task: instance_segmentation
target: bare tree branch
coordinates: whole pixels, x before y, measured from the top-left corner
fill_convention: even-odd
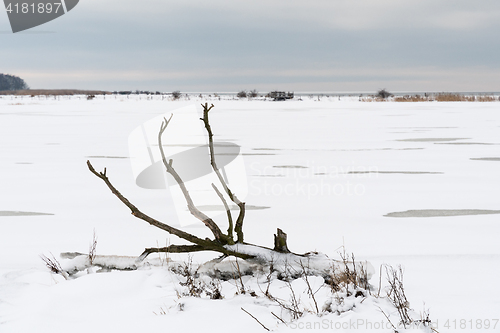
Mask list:
[[[227,213],[228,221],[229,225],[228,230],[228,234],[227,234],[230,239],[233,240],[233,222],[231,212],[226,200],[225,199],[221,192],[218,189],[215,184],[212,183],[212,186],[215,191],[221,200],[222,201]],[[234,245],[234,240],[233,243]]]
[[[154,253],[158,253],[162,252],[169,253],[189,253],[193,252],[206,251],[206,248],[202,246],[198,245],[169,245],[169,246],[161,248],[146,248],[143,253],[139,256],[138,261],[141,261],[145,259],[149,254]]]
[[[239,243],[243,243],[244,241],[244,235],[242,230],[243,226],[243,222],[245,215],[245,203],[243,202],[239,202],[241,203],[237,204],[240,209],[240,212],[237,219],[235,226],[235,231],[237,235],[237,242]]]
[[[106,175],[106,169],[102,172],[97,172],[89,161],[87,161],[88,168],[92,173],[105,182],[105,183],[115,196],[130,209],[132,215],[147,222],[152,225],[197,245],[201,245],[204,249],[222,253],[226,255],[232,255],[244,259],[254,258],[253,256],[231,251],[226,249],[218,242],[207,239],[202,239],[183,231],[170,226],[159,221],[143,213],[119,192],[111,183]]]
[[[209,147],[210,151],[211,165],[225,191],[231,200],[239,207],[240,211],[239,215],[237,219],[235,227],[235,231],[237,235],[237,243],[243,243],[244,239],[243,230],[242,232],[243,221],[245,214],[245,203],[240,201],[231,191],[227,185],[220,172],[217,166],[215,158],[214,146],[213,141],[213,134],[209,123],[208,112],[214,107],[213,103],[209,108],[208,103],[202,104],[203,109],[203,118],[201,118],[204,124],[208,134],[209,140]]]
[[[173,167],[173,163],[172,159],[167,162],[163,148],[162,143],[162,136],[168,125],[173,115],[168,120],[165,118],[161,125],[160,130],[158,136],[158,142],[161,154],[162,160],[167,172],[172,175],[175,180],[179,186],[184,196],[187,203],[188,208],[191,214],[204,223],[212,232],[216,240],[222,244],[229,244],[228,237],[223,234],[220,229],[217,225],[213,220],[198,209],[196,207],[184,183],[178,174]]]
[[[117,196],[131,211],[132,215],[170,233],[188,241],[197,244],[202,244],[206,241],[183,231],[170,226],[150,217],[143,213],[118,191],[111,183],[108,178],[106,174],[106,167],[103,172],[97,172],[89,161],[86,162],[90,171],[99,178],[102,179],[115,196]]]

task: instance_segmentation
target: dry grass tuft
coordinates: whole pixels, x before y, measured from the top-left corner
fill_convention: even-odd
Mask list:
[[[62,276],[63,276],[67,281],[69,277],[67,272],[63,270],[59,262],[54,256],[51,252],[52,259],[42,254],[40,257],[50,271],[56,274],[58,274]]]
[[[396,102],[421,102],[430,101],[429,97],[418,95],[404,95],[406,96],[399,97],[395,97],[394,100]]]
[[[350,295],[349,286],[351,286],[353,290],[357,292],[361,289],[366,291],[370,291],[370,285],[369,287],[367,272],[365,268],[362,264],[356,264],[354,253],[352,253],[350,257],[345,251],[343,247],[343,251],[338,253],[342,260],[340,267],[332,267],[330,276],[325,279],[325,281],[331,288],[333,293],[344,289],[348,295]]]
[[[491,95],[467,95],[456,93],[438,93],[440,94],[411,95],[399,96],[391,98],[382,98],[378,96],[371,96],[359,99],[360,101],[367,102],[383,102],[387,101],[402,102],[435,102],[433,101],[442,102],[492,102],[500,100],[498,97]]]
[[[91,267],[93,264],[96,256],[97,238],[97,237],[95,229],[93,231],[93,235],[92,242],[89,247],[89,251],[88,256],[90,263]]]
[[[475,97],[473,96],[467,96],[459,94],[447,93],[440,93],[434,97],[434,100],[440,102],[471,102],[475,101]]]

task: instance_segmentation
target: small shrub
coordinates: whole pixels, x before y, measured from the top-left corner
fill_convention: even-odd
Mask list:
[[[246,98],[247,96],[247,92],[243,90],[239,92],[238,91],[237,96],[239,98]]]
[[[170,271],[185,278],[184,281],[179,282],[180,285],[187,288],[188,290],[179,295],[179,297],[183,296],[187,296],[200,297],[203,292],[203,286],[201,282],[197,278],[198,273],[198,269],[193,269],[192,258],[189,256],[187,261],[178,266],[171,266]]]
[[[248,97],[253,98],[254,98],[258,97],[258,93],[257,90],[253,89],[255,90],[253,90],[248,93]]]
[[[216,279],[212,279],[207,285],[206,283],[205,293],[209,298],[213,300],[217,300],[224,299],[224,297],[221,292],[222,287],[221,284],[220,280]]]
[[[177,90],[178,91],[174,91],[170,94],[172,94],[172,98],[175,100],[178,100],[181,96],[181,92]]]
[[[186,290],[182,292],[178,292],[178,296],[179,298],[188,296],[200,298],[203,294],[214,300],[223,299],[224,297],[221,292],[222,286],[220,280],[216,278],[212,278],[207,284],[200,277],[199,279],[198,268],[193,269],[192,258],[188,256],[188,260],[180,265],[170,267],[170,271],[184,278],[183,281],[179,281],[180,286],[186,287]]]
[[[400,322],[405,328],[413,322],[413,320],[408,313],[411,311],[409,302],[406,297],[403,284],[403,270],[400,265],[397,270],[390,266],[386,268],[387,280],[389,284],[389,289],[387,293],[387,296],[391,302],[398,311],[400,318]]]

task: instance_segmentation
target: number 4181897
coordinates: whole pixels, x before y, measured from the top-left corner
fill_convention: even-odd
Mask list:
[[[463,319],[457,320],[458,319],[450,320],[449,319],[445,321],[444,327],[448,329],[455,329],[453,330],[462,329],[462,330],[469,329],[495,329],[500,319],[478,319],[474,320],[470,319],[470,320]]]
[[[13,12],[17,14],[21,13],[25,14],[30,13],[34,13],[32,14],[38,13],[40,14],[47,13],[49,14],[53,12],[57,13],[61,6],[61,3],[40,3],[36,4],[34,3],[30,4],[26,3],[20,3],[22,4],[17,3],[13,5],[9,3],[6,8],[6,10],[9,14],[13,13]]]

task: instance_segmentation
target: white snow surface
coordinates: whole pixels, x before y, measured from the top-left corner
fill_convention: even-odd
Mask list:
[[[271,208],[247,211],[244,227],[246,241],[272,248],[276,227],[288,233],[288,247],[297,254],[316,250],[337,261],[343,245],[360,262],[370,262],[374,292],[387,285],[381,264],[403,265],[405,291],[415,316],[428,311],[439,332],[463,332],[500,330],[500,313],[500,248],[498,244],[500,216],[490,212],[500,210],[500,103],[427,103],[359,102],[356,98],[318,97],[283,102],[236,100],[193,97],[177,101],[141,96],[99,96],[90,101],[83,96],[39,98],[4,96],[0,97],[0,213],[0,237],[0,332],[173,332],[266,331],[242,307],[273,331],[343,331],[392,332],[380,308],[396,323],[398,315],[385,298],[344,296],[342,306],[332,303],[333,296],[321,277],[309,277],[320,308],[330,306],[332,311],[319,316],[311,313],[286,326],[270,313],[281,314],[277,305],[261,295],[267,286],[265,276],[243,276],[243,284],[259,296],[237,295],[235,281],[220,282],[225,300],[177,296],[184,291],[180,277],[167,269],[169,265],[186,260],[186,255],[170,254],[170,261],[153,253],[148,258],[150,264],[131,271],[85,272],[70,281],[48,271],[39,256],[69,252],[87,253],[94,228],[98,238],[97,255],[118,255],[124,268],[146,249],[184,242],[138,219],[87,169],[86,160],[90,160],[98,171],[104,169],[115,186],[143,212],[179,228],[174,206],[167,190],[147,190],[136,187],[128,157],[127,135],[137,126],[154,117],[191,104],[214,103],[209,119],[217,140],[240,144],[246,166],[249,194],[245,200],[250,205]],[[315,308],[303,278],[291,282],[307,309]],[[271,284],[271,292],[285,300],[290,296],[286,282],[275,279]],[[184,229],[201,237],[211,237],[208,229],[199,223]],[[213,253],[195,253],[192,259],[196,266],[219,256]],[[437,212],[431,216],[408,213],[389,218],[388,213],[426,210]],[[485,211],[489,214],[448,214],[452,210]],[[228,228],[223,218],[220,229]]]

